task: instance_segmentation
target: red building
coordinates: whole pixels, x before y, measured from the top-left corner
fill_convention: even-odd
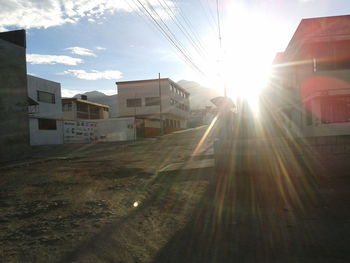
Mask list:
[[[296,30],[285,51],[277,54],[274,60],[274,73],[270,88],[266,92],[264,98],[265,106],[275,110],[269,112],[274,114],[273,118],[278,119],[282,126],[289,135],[300,137],[330,136],[339,135],[350,135],[350,15],[340,16],[303,19]]]

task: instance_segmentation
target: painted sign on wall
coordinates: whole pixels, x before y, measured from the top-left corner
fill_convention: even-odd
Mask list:
[[[97,124],[96,122],[86,121],[64,121],[64,142],[66,143],[75,142],[79,143],[96,141],[98,139],[96,134],[97,128]]]

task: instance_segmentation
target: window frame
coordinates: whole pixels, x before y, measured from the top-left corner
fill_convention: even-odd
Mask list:
[[[161,100],[162,99],[158,96],[154,97],[146,97],[145,100],[145,106],[160,106]]]
[[[55,95],[54,93],[47,92],[45,91],[37,90],[37,100],[40,102],[52,104],[56,104],[56,100]],[[51,101],[47,101],[41,99],[43,98],[39,95],[42,94],[51,95]]]
[[[57,120],[55,119],[39,118],[38,119],[38,130],[57,130]]]
[[[126,101],[126,107],[129,108],[142,107],[142,98],[127,98]],[[137,101],[140,103],[136,105],[130,105],[129,102],[132,101]]]

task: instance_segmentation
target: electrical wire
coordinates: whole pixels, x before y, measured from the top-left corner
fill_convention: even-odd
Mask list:
[[[147,0],[146,1],[148,8],[139,0],[133,0],[134,4],[138,7],[138,11],[139,10],[155,24],[157,28],[162,34],[175,48],[184,59],[185,62],[204,76],[206,76],[206,75],[196,64],[190,57],[188,54],[188,52],[181,42],[179,41],[175,35],[171,30],[166,24],[162,18],[149,1]]]

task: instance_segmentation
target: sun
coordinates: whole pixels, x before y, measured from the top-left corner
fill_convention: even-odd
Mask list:
[[[276,27],[270,17],[242,8],[241,6],[232,4],[226,7],[227,13],[221,24],[222,38],[222,44],[220,48],[217,32],[212,32],[204,39],[209,49],[211,63],[203,63],[202,66],[211,76],[210,85],[223,93],[226,89],[227,96],[234,99],[239,98],[245,99],[252,108],[254,112],[258,111],[259,96],[262,90],[266,86],[271,74],[271,66],[272,60],[276,52],[276,44],[279,40],[278,35],[271,29]]]

